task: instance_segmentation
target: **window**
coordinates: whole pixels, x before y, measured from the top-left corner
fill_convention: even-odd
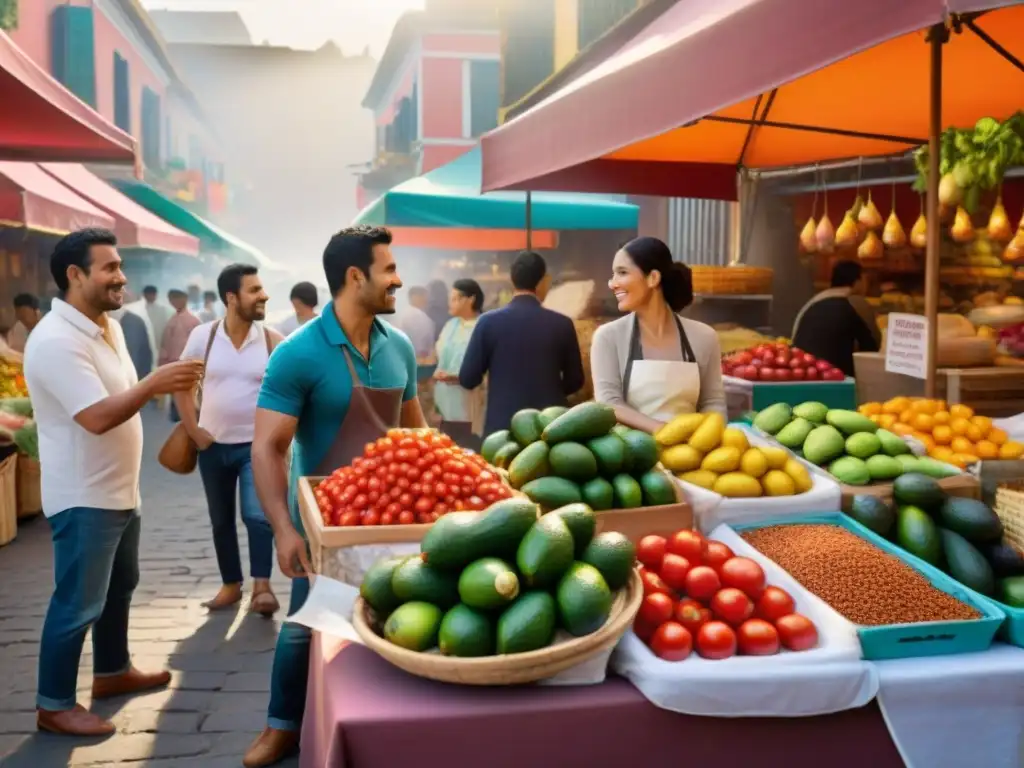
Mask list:
[[[638,4],[637,0],[578,0],[578,46],[581,51],[593,42],[601,37],[616,24],[637,8]]]
[[[161,129],[162,125],[160,96],[149,88],[144,86],[142,93],[141,125],[142,151],[143,160],[146,166],[155,169],[162,167],[161,150]]]
[[[509,2],[502,16],[502,30],[503,34],[502,55],[503,67],[500,79],[501,87],[500,96],[501,104],[507,107],[517,102],[550,76],[554,70],[555,0],[536,0],[532,2]]]
[[[475,138],[497,127],[500,104],[500,65],[499,61],[481,60],[469,60],[468,65],[469,85],[469,112],[468,127],[464,118],[464,126],[469,128],[468,136]]]
[[[127,60],[115,52],[114,57],[114,121],[116,126],[129,133],[131,132],[131,109],[129,71],[129,65]]]
[[[51,71],[54,77],[84,102],[95,108],[96,102],[95,46],[93,11],[91,7],[60,5],[53,10],[51,30]]]

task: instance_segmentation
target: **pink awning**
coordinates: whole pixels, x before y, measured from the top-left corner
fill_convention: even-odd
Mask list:
[[[42,168],[67,186],[114,218],[114,230],[121,248],[143,248],[195,256],[200,252],[198,239],[181,231],[141,206],[92,173],[81,164],[41,163]]]
[[[1018,0],[680,0],[607,59],[540,103],[482,138],[484,192],[500,189],[599,191],[735,199],[737,166],[765,167],[821,161],[839,142],[847,156],[891,154],[927,140],[927,48],[920,30],[944,21],[948,14],[1023,4]],[[949,47],[947,94],[954,89],[959,99],[945,98],[948,119],[986,109],[1000,88],[1004,99],[1021,92],[1018,85],[985,79],[965,89],[964,80],[973,76],[959,67],[958,49],[969,64],[983,41],[965,32]],[[1020,45],[1017,15],[1002,39],[997,13],[980,17],[979,24],[1016,54]],[[750,124],[767,111],[772,103],[768,128],[762,122],[750,141]],[[1009,73],[1014,68],[989,47],[984,54]],[[840,128],[831,137],[792,125]]]
[[[129,164],[135,161],[135,141],[131,136],[107,121],[32,61],[4,32],[0,31],[0,160],[105,162]]]
[[[0,161],[0,226],[17,227],[61,236],[78,229],[90,227],[115,228],[113,218],[78,195],[45,171],[38,164]]]

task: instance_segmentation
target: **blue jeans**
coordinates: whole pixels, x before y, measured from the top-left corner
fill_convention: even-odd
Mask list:
[[[269,727],[281,730],[296,731],[300,729],[305,707],[310,657],[311,630],[306,627],[285,621],[281,626],[276,645],[272,670],[267,723]],[[308,578],[292,579],[289,615],[301,608],[307,598],[310,587]]]
[[[77,675],[86,633],[92,627],[94,677],[119,675],[129,669],[128,630],[130,602],[139,579],[138,553],[140,534],[140,518],[137,510],[109,510],[76,506],[48,518],[53,538],[55,587],[46,615],[40,644],[37,707],[52,711],[72,709],[76,703]]]
[[[273,554],[273,532],[263,512],[256,494],[251,463],[251,443],[229,444],[214,443],[198,454],[198,464],[207,499],[218,566],[224,584],[235,584],[243,581],[236,527],[236,490],[241,503],[241,515],[249,536],[250,574],[252,578],[269,579],[271,575]]]

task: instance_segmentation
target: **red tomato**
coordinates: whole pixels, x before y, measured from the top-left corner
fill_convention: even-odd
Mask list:
[[[776,380],[776,372],[774,368],[762,367],[759,372],[759,379],[762,381],[772,381]]]
[[[692,600],[683,600],[677,605],[674,614],[674,620],[683,626],[694,635],[697,633],[700,627],[712,619],[712,614],[708,609],[704,608],[698,603]]]
[[[421,496],[415,503],[413,507],[416,513],[428,513],[432,511],[436,502],[432,497],[426,496]]]
[[[633,630],[637,637],[646,644],[649,644],[657,628],[657,625],[652,625],[646,622],[638,616],[635,620],[633,626]]]
[[[780,646],[779,634],[774,626],[765,620],[754,618],[744,622],[737,630],[737,642],[740,653],[753,656],[760,656],[773,655],[779,652]]]
[[[379,525],[381,516],[380,513],[375,510],[370,510],[363,513],[362,518],[362,525],[367,526],[372,526]]]
[[[673,534],[666,543],[666,551],[684,557],[692,564],[700,563],[706,546],[706,540],[699,532],[692,530],[680,530]]]
[[[753,599],[759,599],[765,587],[765,575],[761,567],[754,561],[745,557],[733,557],[722,564],[719,570],[723,586],[734,587],[744,592]]]
[[[759,368],[753,365],[749,365],[737,370],[737,372],[741,378],[751,381],[756,381],[759,377]]]
[[[723,543],[713,540],[709,540],[702,559],[704,565],[711,567],[717,571],[725,561],[732,558],[734,554],[730,548]]]
[[[369,501],[366,495],[361,493],[352,500],[351,505],[352,506],[361,511],[367,508],[369,504]]]
[[[717,592],[711,600],[710,608],[717,618],[733,626],[739,626],[753,615],[754,609],[754,603],[747,595],[738,589],[728,587]]]
[[[792,370],[791,376],[794,381],[802,381],[806,379],[806,370],[803,368],[797,368]]]
[[[734,359],[737,364],[742,365],[749,365],[753,357],[751,353],[747,351],[743,351],[735,355]]]
[[[778,368],[775,373],[775,377],[777,381],[783,382],[787,382],[792,380],[792,371],[788,368]]]
[[[673,591],[661,578],[656,572],[644,568],[641,572],[641,577],[644,589],[644,594],[647,595],[655,593],[659,593],[674,597]]]
[[[641,563],[647,567],[655,570],[659,569],[663,558],[666,552],[667,543],[665,537],[654,535],[649,535],[644,537],[638,542],[637,549],[637,558]]]
[[[690,569],[686,577],[686,593],[689,597],[706,602],[714,596],[722,586],[718,573],[712,568],[705,566],[698,566]]]
[[[839,369],[834,368],[824,372],[822,376],[823,380],[828,381],[845,381],[845,374]]]
[[[397,520],[397,515],[391,513],[385,510],[380,517],[380,525],[384,526],[396,524]]]
[[[818,641],[818,635],[815,625],[806,617],[801,614],[794,613],[780,618],[776,621],[776,627],[783,647],[793,651],[800,651],[807,650],[816,646]]]
[[[775,357],[774,362],[777,369],[788,369],[790,360],[790,356],[786,353],[780,353]]]
[[[398,516],[398,524],[405,525],[413,524],[416,521],[414,512],[407,509],[403,509]]]
[[[669,621],[660,625],[654,633],[650,643],[651,649],[656,656],[667,661],[681,661],[687,658],[692,652],[693,642],[691,633],[681,625],[675,622]]]
[[[791,370],[802,369],[805,367],[804,359],[802,354],[796,354],[790,359],[789,363],[789,367]]]
[[[827,361],[823,360],[817,360],[815,363],[815,367],[822,373],[834,367],[833,365]]]
[[[652,593],[644,597],[638,612],[638,617],[649,624],[657,626],[671,619],[674,607],[674,603],[671,597],[662,593]]]
[[[803,353],[806,365],[812,365],[817,362],[817,358],[813,355],[804,351]]]
[[[755,608],[755,615],[770,622],[775,622],[780,618],[795,612],[795,603],[792,597],[783,589],[769,585],[758,599]]]
[[[696,640],[696,647],[698,652],[702,657],[715,660],[729,658],[735,654],[737,645],[736,635],[732,628],[720,621],[712,621],[703,625],[698,632]]]
[[[355,511],[348,511],[341,515],[338,524],[342,526],[355,526],[360,525],[361,521],[360,513]]]
[[[808,366],[806,370],[805,376],[806,380],[816,380],[820,379],[820,373],[816,367]]]
[[[690,561],[686,558],[680,555],[669,553],[663,557],[658,573],[668,586],[676,590],[680,591],[684,589],[686,584],[686,576],[691,567]]]

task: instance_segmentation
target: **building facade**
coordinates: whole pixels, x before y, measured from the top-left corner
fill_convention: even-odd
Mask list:
[[[27,55],[103,116],[136,138],[146,178],[164,192],[208,214],[217,214],[227,201],[220,144],[196,98],[171,62],[162,38],[138,0],[12,0],[17,7],[8,35]]]
[[[491,4],[451,2],[428,2],[425,10],[406,13],[399,19],[363,100],[363,106],[372,112],[375,132],[374,149],[368,170],[360,174],[358,196],[360,208],[394,185],[448,163],[474,146],[479,136],[497,125],[500,102],[500,39],[497,13]]]

